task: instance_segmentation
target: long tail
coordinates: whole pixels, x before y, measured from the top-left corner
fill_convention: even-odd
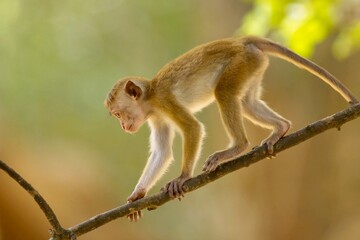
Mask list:
[[[328,84],[336,91],[341,94],[342,97],[351,104],[359,103],[359,100],[351,93],[349,89],[336,78],[331,74],[323,68],[313,62],[298,55],[289,49],[269,40],[255,37],[249,37],[246,41],[250,44],[254,44],[258,48],[264,52],[277,57],[283,59],[292,63],[298,67],[306,70],[318,77]]]

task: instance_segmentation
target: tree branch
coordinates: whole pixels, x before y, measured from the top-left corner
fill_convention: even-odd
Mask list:
[[[45,201],[36,190],[31,187],[23,178],[1,161],[0,162],[0,168],[6,172],[22,186],[27,191],[32,195],[45,214],[53,229],[51,239],[76,239],[76,237],[93,230],[117,218],[127,216],[129,213],[147,208],[151,210],[156,208],[171,200],[172,200],[166,193],[162,192],[144,198],[137,201],[120,206],[95,216],[83,222],[68,229],[63,229],[59,223],[54,213]],[[340,129],[343,124],[360,116],[360,104],[358,103],[342,111],[311,124],[281,139],[275,144],[274,149],[275,154],[285,150],[319,134],[329,129],[334,128]],[[265,146],[260,146],[255,148],[248,153],[231,161],[221,164],[215,171],[208,173],[203,173],[185,182],[184,189],[187,192],[193,191],[223,176],[239,169],[250,165],[271,156],[267,153]]]
[[[0,169],[4,170],[8,175],[12,178],[24,189],[32,196],[45,215],[48,221],[52,227],[51,233],[53,232],[62,235],[66,235],[70,237],[71,236],[71,232],[63,228],[57,218],[55,214],[44,198],[38,193],[38,191],[33,188],[31,184],[18,174],[17,172],[0,160]]]

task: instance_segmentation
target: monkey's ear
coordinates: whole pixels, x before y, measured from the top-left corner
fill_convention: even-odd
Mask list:
[[[138,100],[142,95],[142,89],[133,82],[130,79],[126,84],[125,88],[125,92],[131,97],[136,100]]]

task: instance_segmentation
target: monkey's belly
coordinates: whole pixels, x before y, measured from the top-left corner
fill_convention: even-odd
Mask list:
[[[211,70],[208,70],[201,73],[195,74],[191,77],[187,79],[183,79],[179,81],[174,88],[174,94],[176,98],[180,103],[188,108],[192,112],[198,112],[203,108],[207,106],[214,101],[214,90],[217,84],[219,79],[219,75],[223,72],[223,64],[218,64],[211,66]]]

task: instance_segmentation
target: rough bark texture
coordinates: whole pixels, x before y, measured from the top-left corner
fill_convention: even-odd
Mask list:
[[[144,198],[137,201],[120,206],[98,215],[68,229],[62,228],[54,213],[46,202],[37,191],[18,174],[4,163],[0,160],[0,168],[6,172],[26,190],[30,193],[43,211],[53,228],[51,232],[51,239],[57,239],[59,240],[70,239],[74,240],[78,236],[82,235],[118,218],[126,216],[133,211],[141,210],[146,208],[150,209],[154,209],[173,199],[171,199],[168,195],[162,192]],[[311,124],[279,140],[274,147],[275,154],[285,150],[329,129],[334,128],[340,129],[343,124],[360,116],[360,104],[356,104],[342,111]],[[260,146],[255,148],[248,153],[242,156],[219,166],[215,171],[208,173],[203,173],[185,182],[184,189],[187,192],[193,191],[225,175],[244,167],[246,167],[263,159],[271,157],[267,152],[265,146]]]

